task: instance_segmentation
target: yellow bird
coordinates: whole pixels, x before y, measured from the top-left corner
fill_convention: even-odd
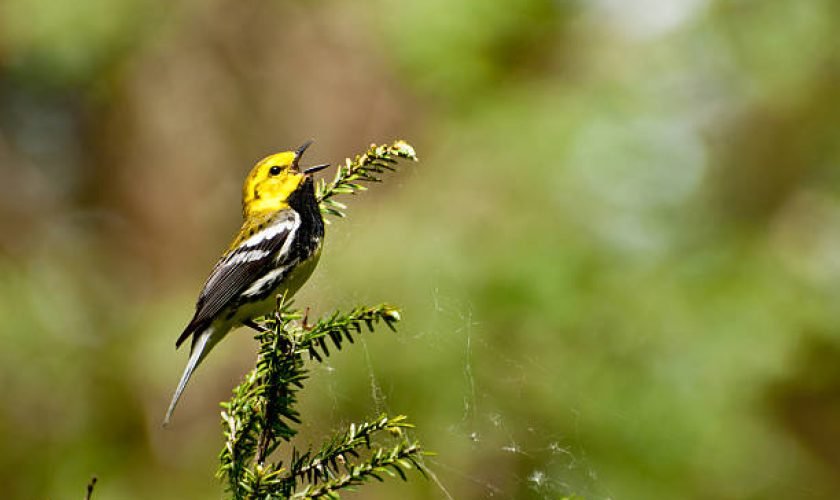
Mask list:
[[[308,141],[295,150],[270,155],[257,163],[246,178],[243,188],[243,225],[234,240],[210,273],[197,300],[194,316],[176,341],[176,348],[190,337],[191,347],[189,359],[165,416],[164,425],[168,423],[188,381],[196,368],[213,348],[231,329],[242,325],[259,328],[253,320],[271,313],[276,305],[276,296],[284,294],[289,298],[302,286],[312,273],[319,259],[324,235],[324,224],[316,197],[312,174],[325,168],[327,164],[300,169],[297,162],[313,141]]]

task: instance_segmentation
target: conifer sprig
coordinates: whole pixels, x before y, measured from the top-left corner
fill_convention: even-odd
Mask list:
[[[377,420],[351,425],[346,432],[336,435],[317,452],[310,451],[298,456],[293,456],[291,463],[292,476],[298,481],[309,483],[299,494],[301,498],[317,498],[346,487],[360,484],[371,478],[382,480],[381,474],[397,475],[406,481],[405,470],[416,469],[425,475],[419,460],[421,453],[418,443],[411,441],[405,437],[405,429],[414,428],[403,416],[389,417],[382,414]],[[375,448],[372,444],[374,436],[383,431],[400,438],[391,448]],[[360,460],[360,450],[371,450],[370,458]]]
[[[344,165],[339,165],[333,180],[328,183],[322,179],[317,186],[316,196],[323,214],[344,217],[347,206],[333,199],[336,194],[354,194],[368,189],[358,182],[381,182],[381,175],[389,171],[394,171],[399,159],[418,160],[414,148],[405,141],[399,140],[390,145],[378,145],[372,144],[364,154],[358,155],[354,159],[347,158]]]
[[[367,460],[360,464],[347,467],[347,472],[329,479],[319,484],[311,484],[291,497],[295,499],[309,499],[324,498],[335,499],[339,498],[339,491],[363,484],[373,479],[383,481],[383,474],[407,480],[405,470],[416,469],[425,475],[423,467],[419,461],[421,454],[418,444],[402,441],[389,450],[377,449]]]
[[[339,351],[345,339],[350,343],[354,343],[353,333],[359,334],[363,332],[362,325],[366,326],[368,331],[372,333],[376,324],[382,322],[396,333],[395,325],[401,318],[399,310],[391,305],[382,304],[374,307],[358,307],[346,313],[334,312],[330,317],[319,320],[311,329],[305,330],[299,344],[301,349],[306,349],[312,359],[320,361],[330,355],[326,341],[328,337]]]
[[[285,330],[293,324],[285,319],[297,316],[290,306],[281,302],[277,316],[280,320],[275,323],[273,328],[267,328],[255,336],[260,344],[256,366],[234,390],[234,396],[227,402],[222,404],[222,419],[225,438],[225,445],[221,453],[219,475],[227,478],[229,487],[234,494],[239,486],[255,481],[267,472],[248,469],[248,463],[254,459],[261,469],[266,457],[274,451],[281,440],[289,441],[298,432],[291,425],[300,423],[299,414],[295,408],[297,391],[303,388],[302,382],[308,377],[301,356],[295,354],[295,331],[289,332]]]
[[[309,327],[299,322],[300,312],[281,302],[275,317],[262,324],[263,331],[255,335],[260,344],[257,365],[234,390],[233,399],[223,404],[222,421],[226,441],[220,456],[219,476],[226,479],[228,487],[234,498],[338,498],[338,490],[362,484],[372,478],[382,480],[382,473],[406,479],[405,471],[412,469],[423,470],[419,461],[422,453],[419,444],[408,439],[405,431],[413,427],[404,416],[389,417],[384,414],[374,420],[351,425],[348,430],[327,439],[317,451],[310,449],[302,453],[293,446],[288,464],[270,462],[271,455],[281,443],[290,441],[297,433],[296,425],[302,423],[295,407],[297,400],[296,395],[308,376],[303,354],[309,353],[311,359],[320,360],[329,353],[324,344],[328,336],[338,348],[344,339],[352,341],[352,333],[362,333],[364,324],[371,332],[378,323],[384,323],[393,330],[401,317],[393,306],[358,307],[345,314],[337,312]],[[395,441],[389,446],[375,446],[373,437],[379,434],[391,436]],[[320,350],[321,355],[311,356]]]

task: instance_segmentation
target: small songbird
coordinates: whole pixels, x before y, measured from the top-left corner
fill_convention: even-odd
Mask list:
[[[292,296],[312,274],[319,259],[324,235],[324,226],[311,174],[326,168],[327,164],[314,166],[301,170],[297,163],[312,141],[308,141],[294,151],[281,152],[264,158],[253,167],[243,185],[243,224],[238,234],[211,272],[197,300],[195,314],[176,342],[176,348],[191,337],[191,349],[189,359],[165,416],[164,425],[168,423],[180,397],[193,372],[211,350],[231,329],[242,325],[258,328],[254,320],[275,310],[278,295]]]

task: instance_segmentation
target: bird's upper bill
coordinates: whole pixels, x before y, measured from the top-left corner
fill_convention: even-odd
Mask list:
[[[292,164],[293,169],[307,175],[315,173],[328,167],[330,164],[321,164],[309,167],[301,171],[298,165],[300,159],[308,148],[315,140],[310,139],[297,148],[294,153],[295,155]]]

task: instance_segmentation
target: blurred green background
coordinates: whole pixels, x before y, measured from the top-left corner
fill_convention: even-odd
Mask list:
[[[834,0],[594,0],[399,0],[283,2],[110,0],[3,0],[0,4],[0,341],[0,480],[4,498],[80,498],[91,474],[98,475],[97,498],[217,498],[224,490],[213,476],[221,438],[217,407],[253,362],[255,343],[246,330],[232,334],[197,373],[169,429],[159,425],[187,355],[172,344],[190,317],[201,282],[238,227],[240,183],[255,160],[315,137],[308,160],[337,162],[376,143],[406,138],[422,159],[350,203],[350,217],[329,226],[323,262],[297,301],[317,312],[386,300],[404,307],[401,334],[377,333],[315,368],[302,402],[304,445],[353,420],[385,410],[412,417],[440,484],[418,477],[365,487],[347,498],[553,498],[572,493],[591,499],[840,498],[840,130],[840,4]]]

